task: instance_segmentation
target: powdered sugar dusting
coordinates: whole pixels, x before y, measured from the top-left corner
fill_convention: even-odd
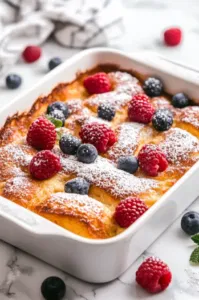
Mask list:
[[[29,177],[22,176],[20,177],[15,177],[7,181],[5,186],[4,188],[4,192],[7,194],[18,195],[22,193],[25,194],[25,192],[30,190],[31,188],[31,184],[28,178]]]
[[[166,137],[165,141],[160,144],[160,147],[166,155],[169,162],[176,164],[180,164],[181,161],[184,161],[188,159],[190,153],[198,152],[199,150],[199,143],[198,139],[186,131],[179,128],[172,128],[166,133]]]
[[[118,142],[113,145],[108,152],[109,157],[112,159],[116,160],[120,157],[123,156],[132,155],[138,143],[138,140],[139,134],[144,125],[138,123],[129,122],[119,125],[117,130],[118,134]]]
[[[185,108],[182,110],[182,114],[180,119],[184,122],[192,125],[198,129],[199,129],[199,107],[197,106],[192,106],[194,107],[189,107]]]
[[[119,198],[127,196],[133,194],[137,194],[145,191],[149,189],[157,186],[157,182],[155,180],[138,178],[123,171],[116,168],[113,163],[109,160],[105,158],[99,156],[94,163],[90,164],[85,164],[77,161],[76,157],[63,155],[60,152],[61,156],[60,158],[63,169],[66,173],[75,174],[80,177],[84,178],[91,183],[105,190],[114,196]]]
[[[23,149],[22,146],[14,144],[9,144],[4,147],[0,148],[0,159],[3,161],[12,162],[16,164],[18,166],[28,166],[32,157],[32,156],[25,152],[28,151],[28,146],[23,146]]]
[[[53,203],[53,209],[56,209],[56,206],[65,205],[70,210],[75,212],[73,213],[77,213],[77,211],[82,214],[91,215],[96,218],[97,215],[101,215],[104,209],[104,205],[100,202],[86,195],[84,195],[65,193],[60,192],[52,195],[50,199]]]
[[[113,84],[114,85],[114,89],[115,91],[130,94],[132,97],[135,93],[135,91],[140,92],[142,92],[142,90],[141,86],[138,85],[139,82],[137,78],[129,74],[129,73],[117,71],[118,72],[111,72],[108,74],[109,78]]]
[[[140,85],[139,84],[138,79],[129,74],[125,72],[112,72],[108,74],[108,75],[114,87],[114,91],[109,92],[92,96],[88,98],[85,102],[87,104],[94,107],[103,104],[105,105],[110,104],[117,110],[126,105],[127,105],[134,95],[143,91]]]
[[[116,92],[117,91],[113,91],[107,93],[95,95],[92,96],[86,100],[86,103],[92,107],[93,106],[97,106],[103,104],[108,105],[106,104],[110,104],[113,105],[116,110],[118,110],[123,106],[124,106],[131,100],[132,96],[128,94],[124,93]]]
[[[83,104],[82,106],[83,102],[81,99],[70,99],[72,100],[68,100],[67,103],[69,111],[69,114],[73,114],[78,112],[82,110]]]

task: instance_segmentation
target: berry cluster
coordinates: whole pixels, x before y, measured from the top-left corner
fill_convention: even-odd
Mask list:
[[[23,51],[21,55],[24,61],[29,64],[38,61],[42,55],[42,50],[39,46],[31,45],[29,46],[27,46]],[[16,74],[13,73],[8,75],[5,80],[6,81],[6,85],[8,89],[16,89],[21,85],[22,81],[22,79],[20,75]],[[53,69],[62,63],[62,60],[58,57],[53,57],[48,63],[48,69],[51,70]]]

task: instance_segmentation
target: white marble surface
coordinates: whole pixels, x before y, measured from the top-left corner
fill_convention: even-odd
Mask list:
[[[199,267],[194,267],[189,264],[189,257],[193,247],[193,242],[180,230],[180,217],[119,279],[107,284],[100,285],[84,283],[22,252],[0,241],[0,300],[6,300],[10,299],[21,300],[41,300],[40,290],[40,286],[43,280],[49,276],[56,275],[63,278],[67,287],[67,293],[64,299],[75,300],[86,299],[91,300],[95,299],[100,300],[108,299],[121,300],[139,299],[170,300],[195,300],[199,298]],[[151,50],[156,51],[170,58],[180,60],[199,69],[199,5],[198,0],[144,0],[132,1],[125,1],[126,10],[125,21],[126,33],[121,41],[112,45],[114,47],[120,48],[128,52],[143,50]],[[44,56],[39,62],[29,66],[20,61],[11,71],[21,74],[23,78],[23,84],[20,89],[13,91],[9,91],[5,88],[3,78],[0,79],[0,103],[1,107],[10,101],[13,97],[32,85],[45,75],[47,71],[46,65],[49,58],[53,56],[58,55],[65,59],[70,58],[76,51],[62,48],[52,42],[48,42],[43,48]],[[153,296],[149,295],[139,288],[135,283],[135,272],[137,268],[143,260],[143,258],[152,254],[159,257],[169,264],[173,274],[173,280],[171,286],[163,293]],[[165,27],[175,25],[181,26],[184,32],[184,39],[182,45],[175,48],[171,48],[163,46],[161,40],[161,34]],[[190,207],[199,211],[199,199]]]

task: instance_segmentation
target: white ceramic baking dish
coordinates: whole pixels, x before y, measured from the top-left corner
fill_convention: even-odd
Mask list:
[[[113,280],[126,270],[133,262],[175,219],[199,194],[199,186],[198,182],[199,172],[199,163],[196,163],[170,190],[133,225],[120,235],[106,240],[92,240],[83,238],[68,231],[12,202],[1,197],[0,202],[0,238],[5,241],[10,243],[73,275],[86,281],[99,283]],[[189,96],[197,101],[199,100],[199,87],[197,84],[198,79],[195,73],[167,63],[163,61],[154,59],[154,56],[147,56],[136,54],[130,56],[118,51],[103,49],[86,50],[73,57],[57,68],[46,76],[36,86],[15,99],[0,112],[0,126],[2,126],[8,116],[18,111],[23,111],[29,109],[38,96],[49,93],[55,85],[61,82],[69,82],[74,79],[78,71],[84,71],[92,68],[99,64],[111,63],[117,64],[119,68],[133,70],[141,74],[145,77],[151,75],[159,76],[164,82],[166,91],[173,93],[180,91],[186,92]]]

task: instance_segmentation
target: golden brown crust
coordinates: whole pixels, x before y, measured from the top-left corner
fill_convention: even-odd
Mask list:
[[[59,225],[77,234],[80,234],[85,237],[94,238],[107,238],[115,235],[116,227],[112,221],[112,215],[108,208],[99,202],[92,198],[85,195],[81,195],[62,193],[53,194],[49,199],[48,198],[45,202],[41,203],[35,207],[35,211],[41,215],[49,219]]]
[[[8,118],[4,126],[0,130],[0,194],[10,200],[35,212],[57,224],[79,235],[90,238],[107,238],[115,235],[123,230],[114,222],[113,214],[119,201],[129,196],[138,196],[149,206],[155,203],[199,158],[199,107],[189,107],[182,109],[176,109],[172,106],[168,95],[149,99],[155,108],[167,108],[173,111],[174,121],[173,127],[169,131],[162,133],[157,132],[151,125],[143,125],[128,122],[128,103],[137,92],[143,92],[140,81],[130,73],[121,72],[117,66],[99,66],[99,67],[79,75],[72,83],[60,83],[49,95],[39,97],[33,105],[29,112],[17,113],[13,116]],[[26,136],[30,125],[37,117],[46,113],[47,106],[54,101],[62,101],[68,103],[70,114],[61,132],[69,132],[78,137],[82,125],[90,121],[104,122],[116,132],[118,141],[107,153],[99,157],[95,165],[79,164],[75,158],[69,159],[61,154],[62,170],[50,180],[38,181],[32,178],[29,173],[29,165],[30,161],[37,151],[26,144]],[[127,155],[137,155],[141,147],[148,142],[158,145],[165,153],[169,161],[168,169],[155,178],[148,177],[139,169],[134,175],[118,170],[115,164],[120,156]],[[83,87],[83,80],[87,75],[101,71],[107,72],[111,81],[112,89],[111,93],[90,96]],[[91,183],[88,197],[84,196],[64,193],[64,186],[67,181],[77,176],[83,177]],[[116,109],[116,116],[110,123],[96,117],[99,103],[111,103]],[[57,151],[56,146],[53,151]]]

